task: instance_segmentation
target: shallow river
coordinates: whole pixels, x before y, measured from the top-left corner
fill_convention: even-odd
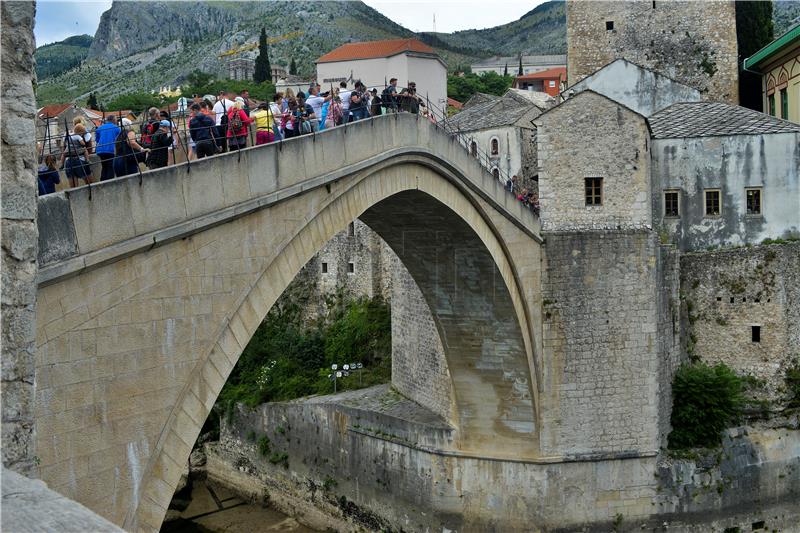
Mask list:
[[[208,484],[204,481],[194,480],[190,505],[180,514],[181,518],[164,524],[161,529],[162,533],[203,533],[272,532],[295,533],[314,533],[314,530],[300,524],[294,519],[272,509],[262,507],[261,505],[248,503],[237,497],[231,492],[216,485]]]

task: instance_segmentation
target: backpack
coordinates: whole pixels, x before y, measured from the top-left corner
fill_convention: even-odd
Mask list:
[[[333,102],[329,109],[329,113],[331,116],[334,124],[337,125],[341,124],[341,121],[343,117],[343,113],[342,108],[340,104]]]
[[[241,130],[243,126],[243,122],[241,118],[241,114],[239,110],[235,110],[231,117],[230,115],[229,122],[229,129],[233,131],[235,134]]]
[[[158,122],[154,120],[150,119],[146,124],[142,126],[141,133],[141,145],[146,148],[149,148],[151,145],[151,141],[152,137],[158,130]]]

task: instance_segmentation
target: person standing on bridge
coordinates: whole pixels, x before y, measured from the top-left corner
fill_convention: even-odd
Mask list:
[[[256,111],[252,113],[251,118],[255,121],[256,127],[256,145],[266,144],[274,141],[274,131],[273,133],[274,116],[270,108],[270,105],[265,102],[261,102],[258,106]]]
[[[171,124],[169,120],[162,120],[159,124],[159,129],[151,138],[151,146],[147,161],[148,168],[152,170],[168,166],[169,156],[169,149],[172,145]]]
[[[337,126],[350,121],[350,106],[351,102],[350,98],[353,91],[348,90],[346,82],[342,81],[340,84],[339,96],[341,101],[342,117],[338,123],[336,124]]]
[[[217,152],[217,147],[214,138],[216,130],[215,124],[213,119],[202,111],[202,105],[198,104],[192,104],[191,109],[192,117],[189,123],[190,135],[196,146],[196,155],[198,159],[213,155]]]
[[[233,108],[234,102],[227,97],[231,94],[225,91],[221,91],[220,96],[213,107],[213,111],[215,114],[215,123],[217,130],[216,138],[220,151],[223,152],[227,150],[227,139],[228,113]]]
[[[117,125],[116,115],[111,114],[106,117],[104,123],[95,130],[96,146],[96,152],[101,161],[101,181],[106,181],[115,177],[113,165],[115,148],[115,141],[120,132],[120,128]]]
[[[227,128],[228,144],[230,150],[238,150],[246,147],[247,140],[247,136],[252,119],[245,114],[243,110],[243,99],[237,98],[228,114]]]
[[[138,165],[139,157],[145,156],[149,150],[142,147],[136,140],[136,136],[131,127],[131,121],[126,118],[122,118],[122,127],[115,141],[115,150],[114,169],[115,173],[118,178],[137,173],[139,169]]]

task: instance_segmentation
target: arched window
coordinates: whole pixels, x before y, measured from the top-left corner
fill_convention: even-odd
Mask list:
[[[500,172],[498,168],[496,167],[495,166],[492,170],[492,172],[493,176],[497,179],[500,179]]]
[[[499,154],[499,142],[497,138],[493,138],[491,139],[490,148],[490,153],[493,157]]]
[[[472,141],[471,143],[470,150],[472,156],[477,157],[478,146],[476,141]]]

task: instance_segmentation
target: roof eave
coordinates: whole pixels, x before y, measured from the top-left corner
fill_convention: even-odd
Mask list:
[[[766,62],[770,58],[787,46],[792,44],[796,40],[800,41],[800,25],[796,25],[781,36],[765,46],[754,54],[744,60],[744,69],[754,69],[759,65]]]

